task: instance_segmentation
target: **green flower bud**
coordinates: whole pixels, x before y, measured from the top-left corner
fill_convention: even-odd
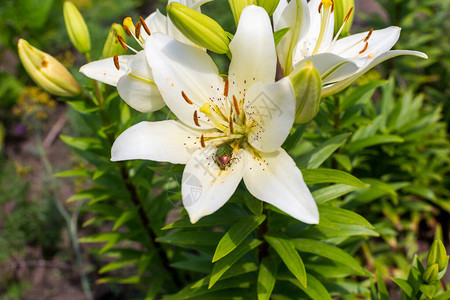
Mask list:
[[[430,248],[427,258],[427,265],[428,267],[432,265],[437,264],[438,266],[439,271],[440,271],[444,270],[447,266],[448,262],[448,258],[445,247],[441,241],[439,240],[435,240]]]
[[[267,12],[270,17],[274,12],[276,9],[278,5],[280,0],[257,0],[257,5],[263,7]]]
[[[194,43],[213,52],[221,54],[225,54],[229,52],[229,39],[221,26],[213,19],[203,14],[176,2],[172,2],[167,7],[167,13],[173,23],[184,35]]]
[[[30,45],[26,40],[20,39],[18,43],[18,51],[20,59],[25,69],[35,83],[48,92],[54,95],[69,97],[79,95],[81,92],[81,88],[77,81],[72,76],[69,72],[60,62],[50,55]]]
[[[235,22],[236,25],[238,25],[240,17],[241,14],[243,9],[247,6],[252,5],[257,5],[258,1],[258,0],[228,0]],[[266,0],[268,1],[270,0]]]
[[[64,18],[67,32],[72,43],[78,50],[80,52],[85,55],[91,50],[90,38],[88,29],[83,17],[75,5],[69,1],[65,1],[63,8]]]
[[[432,265],[426,269],[423,275],[423,280],[428,283],[432,283],[438,280],[438,276],[439,270],[438,264],[434,264]]]
[[[289,76],[294,88],[296,99],[296,114],[295,123],[306,123],[313,119],[317,114],[319,110],[321,96],[322,84],[321,77],[318,71],[313,66],[312,62],[307,62],[295,69]]]
[[[354,14],[354,0],[334,0],[335,10],[335,17],[334,32],[337,33],[343,25],[341,35],[346,36],[348,35],[353,22]]]
[[[113,57],[115,55],[121,55],[125,54],[126,51],[122,46],[118,39],[118,36],[121,36],[124,41],[126,41],[126,36],[125,32],[123,28],[120,24],[114,23],[111,27],[106,41],[103,48],[102,57],[103,58]]]

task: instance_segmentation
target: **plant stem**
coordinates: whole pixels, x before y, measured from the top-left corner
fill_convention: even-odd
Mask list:
[[[156,240],[157,236],[154,232],[150,225],[150,221],[148,217],[138,196],[137,190],[134,185],[130,182],[128,174],[126,167],[122,164],[121,170],[121,174],[124,181],[127,189],[130,193],[132,202],[138,209],[138,213],[144,228],[151,240],[151,243],[158,253],[161,262],[163,266],[169,274],[173,282],[177,288],[182,288],[183,286],[182,282],[177,273],[174,269],[170,267],[170,263],[165,251]]]

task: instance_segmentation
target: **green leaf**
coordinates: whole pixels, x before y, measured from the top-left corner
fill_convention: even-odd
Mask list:
[[[258,277],[257,282],[257,294],[258,300],[269,300],[275,285],[278,267],[278,263],[273,260],[273,259],[269,257],[265,257],[261,262],[259,269]]]
[[[138,259],[125,259],[123,260],[117,260],[106,265],[101,268],[98,272],[100,274],[102,274],[111,271],[126,267],[130,265],[135,264],[140,260]]]
[[[216,245],[219,241],[221,237],[222,233],[218,232],[206,232],[190,231],[188,232],[176,232],[172,234],[157,238],[156,241],[160,243],[165,243],[175,245],[182,247],[186,247],[198,245],[199,246],[211,246]]]
[[[350,174],[339,170],[331,169],[324,169],[318,168],[320,169],[302,169],[302,173],[306,184],[329,183],[338,183],[345,184],[357,187],[366,187],[370,186],[361,181],[357,178]]]
[[[353,153],[365,148],[377,145],[391,143],[401,143],[405,141],[400,136],[394,135],[375,135],[370,137],[354,141],[355,142],[350,142],[346,147],[349,152]]]
[[[93,172],[88,170],[80,169],[75,169],[71,170],[60,172],[52,175],[55,177],[73,177],[77,176],[78,177],[88,177],[88,178],[92,176]]]
[[[262,242],[256,239],[251,239],[253,240],[248,239],[243,242],[231,253],[224,258],[214,264],[214,266],[210,276],[209,286],[208,287],[209,289],[214,286],[214,285],[230,267],[236,263],[240,258],[250,251],[254,249],[259,246]]]
[[[275,250],[291,273],[298,279],[301,284],[305,287],[307,286],[307,282],[306,271],[302,260],[299,254],[296,250],[294,245],[291,240],[266,235],[264,237],[271,247]]]
[[[345,170],[350,171],[352,170],[352,163],[349,157],[349,156],[341,154],[337,154],[333,155],[333,157],[341,166],[345,168]]]
[[[381,275],[380,271],[377,270],[376,273],[377,282],[378,292],[380,299],[381,300],[389,300],[390,298],[390,297],[383,279]]]
[[[72,137],[64,135],[60,135],[61,140],[66,144],[74,148],[82,150],[95,149],[103,149],[99,140],[95,138],[80,138]]]
[[[114,224],[113,231],[115,231],[121,226],[131,220],[135,218],[139,209],[139,207],[136,207],[131,210],[124,211]]]
[[[375,228],[365,218],[358,214],[348,210],[336,207],[325,205],[319,205],[318,207],[319,211],[319,215],[322,215],[335,223],[352,225],[356,225],[364,227],[371,229]]]
[[[298,163],[301,168],[313,169],[317,168],[328,158],[340,147],[344,144],[349,134],[345,133],[334,137],[328,140],[320,145],[316,147],[310,152],[303,156]]]
[[[244,196],[244,201],[247,207],[255,216],[259,217],[262,215],[263,211],[263,202],[247,192]]]
[[[286,34],[290,29],[289,27],[275,31],[273,35],[274,35],[275,46],[279,45],[278,44],[281,40]]]
[[[85,190],[73,195],[66,200],[67,203],[80,200],[85,200],[89,199],[96,200],[95,202],[97,202],[110,198],[110,197],[107,190],[99,188],[93,188],[91,189]]]
[[[359,87],[353,90],[350,94],[345,97],[343,102],[342,103],[341,107],[343,111],[344,111],[353,106],[361,99],[366,95],[364,94],[370,94],[370,95],[374,93],[375,89],[386,84],[388,82],[384,80],[375,80],[377,81],[372,81],[369,83]]]
[[[359,187],[350,186],[345,184],[336,184],[334,185],[328,186],[312,192],[312,195],[317,204],[322,204],[338,198],[346,194],[354,191],[360,189]]]
[[[258,267],[255,263],[251,262],[248,262],[240,264],[236,264],[229,268],[224,274],[221,278],[223,280],[234,277],[244,274],[257,271]],[[205,286],[209,284],[210,277],[209,275],[201,279],[192,285],[191,288],[198,288],[202,286]]]
[[[307,274],[307,279],[308,285],[309,286],[305,287],[298,282],[298,281],[291,277],[285,277],[285,276],[278,278],[281,280],[289,281],[290,282],[299,288],[304,292],[311,298],[309,299],[320,300],[331,300],[331,296],[327,290],[319,280],[312,275],[311,274]]]
[[[121,277],[105,277],[101,278],[96,281],[97,284],[111,283],[128,284],[135,285],[139,284],[140,280],[141,277],[138,275],[134,275],[136,276],[125,277],[127,278]]]
[[[400,278],[392,277],[391,276],[391,280],[393,280],[403,291],[410,299],[412,296],[413,290],[411,286],[409,285],[408,281]]]
[[[252,215],[245,218],[241,220],[231,227],[224,235],[217,246],[216,250],[213,257],[212,262],[216,262],[230,253],[254,230],[265,220],[266,216],[264,215],[257,217]]]
[[[360,276],[365,276],[365,271],[359,264],[352,256],[343,250],[335,246],[321,242],[316,240],[308,239],[293,239],[292,241],[296,249],[301,252],[305,252],[315,254],[324,257],[342,264],[357,272]]]

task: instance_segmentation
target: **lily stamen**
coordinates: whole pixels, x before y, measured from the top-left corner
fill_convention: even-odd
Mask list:
[[[227,78],[226,77],[225,82],[224,93],[222,94],[226,97],[228,97],[229,85],[229,79]]]
[[[231,116],[230,116],[229,120],[229,124],[230,134],[233,134],[234,132],[233,124],[233,120]]]
[[[358,53],[361,54],[365,52],[367,50],[368,46],[368,42],[366,42],[364,47],[363,50],[362,50]]]
[[[139,22],[136,23],[135,31],[135,35],[138,40],[140,37],[140,35],[141,23]]]
[[[120,66],[118,56],[116,53],[113,58],[114,64],[117,70],[120,70]]]
[[[202,133],[200,140],[201,145],[204,149],[206,147],[204,139],[204,135]]]
[[[192,105],[193,103],[188,97],[183,90],[182,92],[181,90],[181,94],[183,98],[188,104]]]
[[[150,37],[151,33],[146,23],[142,17],[140,17],[140,22],[146,32]]]
[[[131,50],[136,53],[137,53],[139,52],[127,44],[126,43],[120,35],[117,35],[117,38],[122,47],[126,50],[129,48]]]
[[[195,110],[193,115],[193,119],[196,126],[201,127],[198,119],[198,115],[197,110]]]
[[[238,102],[235,95],[233,95],[233,103],[235,110],[238,116],[239,114],[240,116],[240,110],[238,104]]]
[[[373,29],[371,29],[368,34],[367,36],[364,40],[364,42],[367,42],[370,38],[373,32]]]
[[[329,48],[336,42],[340,35],[346,24],[349,20],[354,8],[352,6],[349,10],[349,11],[344,19],[343,23],[335,36],[332,41]]]

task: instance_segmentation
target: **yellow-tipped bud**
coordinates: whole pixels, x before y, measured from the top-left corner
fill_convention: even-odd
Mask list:
[[[60,62],[50,55],[30,45],[26,40],[20,39],[18,43],[18,51],[20,59],[25,69],[35,83],[48,92],[54,95],[69,97],[79,95],[81,92],[81,88],[77,81],[72,76],[69,72]]]
[[[335,17],[334,32],[337,33],[341,27],[345,22],[345,24],[342,30],[341,35],[345,36],[349,35],[350,28],[351,28],[354,16],[354,0],[335,0],[334,3],[335,7],[334,12],[335,10]]]
[[[289,76],[290,79],[294,88],[296,99],[296,114],[295,123],[300,124],[306,123],[313,119],[317,114],[319,110],[322,86],[322,81],[319,72],[313,66],[312,62],[306,62],[301,66],[296,68]]]
[[[262,7],[265,9],[269,16],[271,16],[274,12],[276,9],[278,5],[280,0],[257,0],[257,5]]]
[[[63,8],[64,18],[67,31],[70,39],[72,43],[78,50],[80,52],[85,55],[90,52],[91,48],[89,31],[83,17],[75,5],[69,1],[65,1]]]
[[[124,30],[122,26],[119,24],[114,23],[112,25],[103,49],[102,56],[104,58],[113,57],[115,54],[120,55],[125,54],[126,51],[122,46],[118,39],[118,36],[121,36],[124,41],[126,41],[126,35]]]
[[[247,6],[252,5],[256,5],[258,4],[258,0],[228,0],[235,22],[236,25],[238,25],[240,17],[241,14],[243,9]],[[260,0],[261,2],[263,1],[261,0]],[[266,0],[269,1],[271,0]]]
[[[221,26],[213,19],[203,14],[176,2],[172,2],[167,7],[167,13],[174,25],[189,39],[194,43],[213,52],[221,54],[225,54],[229,52],[229,39]]]

